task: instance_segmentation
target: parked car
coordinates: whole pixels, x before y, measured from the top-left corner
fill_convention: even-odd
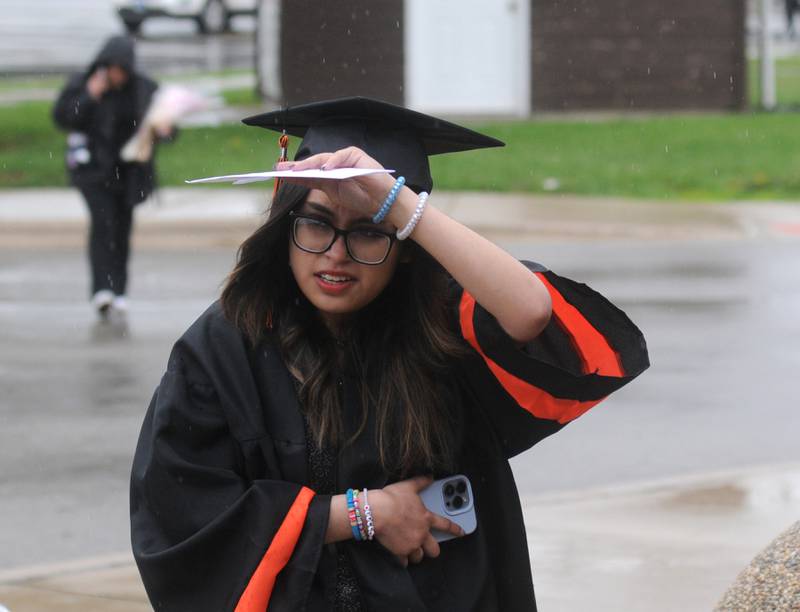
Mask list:
[[[231,17],[238,15],[256,15],[258,0],[116,0],[116,9],[128,32],[132,34],[139,32],[143,22],[147,19],[153,17],[164,17],[195,20],[200,33],[216,33],[224,31],[229,28]]]

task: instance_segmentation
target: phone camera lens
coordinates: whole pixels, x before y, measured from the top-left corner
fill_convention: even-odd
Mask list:
[[[464,494],[466,491],[466,484],[463,480],[459,480],[456,486],[456,491],[460,494]]]
[[[455,488],[451,484],[447,484],[444,489],[444,492],[445,496],[449,497],[453,496],[455,492]]]
[[[453,500],[453,505],[456,509],[460,509],[464,504],[464,500],[461,496],[456,496]]]

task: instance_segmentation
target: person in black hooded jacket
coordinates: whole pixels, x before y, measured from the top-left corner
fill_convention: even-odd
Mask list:
[[[68,132],[66,162],[71,183],[79,189],[87,204],[91,220],[88,249],[92,276],[92,302],[102,318],[113,308],[124,312],[128,308],[125,299],[130,238],[134,206],[147,198],[154,188],[155,179],[153,159],[143,162],[124,162],[119,153],[140,125],[158,86],[156,82],[136,71],[134,40],[125,36],[114,36],[107,40],[86,71],[71,76],[54,104],[53,115],[56,125]]]

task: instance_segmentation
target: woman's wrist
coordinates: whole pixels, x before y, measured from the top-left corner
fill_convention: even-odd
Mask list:
[[[387,519],[390,515],[388,504],[388,495],[381,489],[373,489],[368,491],[369,501],[373,523],[374,533],[376,538],[383,534],[387,527]]]
[[[372,218],[373,223],[380,224],[390,211],[395,202],[398,195],[405,183],[405,177],[399,176],[394,182],[388,193],[382,203],[379,209]]]
[[[355,533],[351,524],[350,515],[351,504],[348,503],[348,493],[331,496],[328,527],[325,538],[325,544],[355,539]],[[359,490],[359,508],[361,512],[364,526],[364,540],[371,540],[379,534],[379,526],[384,524],[386,496],[381,489],[367,490],[367,496],[363,495],[363,490]],[[382,518],[376,518],[376,505],[378,508],[377,513]]]
[[[414,213],[418,203],[418,196],[409,188],[404,186],[399,193],[394,204],[386,217],[386,218],[395,228],[400,229],[406,225]]]

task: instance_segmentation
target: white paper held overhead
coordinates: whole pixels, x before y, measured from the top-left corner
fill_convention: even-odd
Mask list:
[[[304,178],[338,180],[343,180],[360,176],[384,173],[393,173],[395,170],[387,169],[340,168],[329,170],[312,169],[296,171],[288,170],[223,175],[184,181],[189,184],[230,182],[234,184],[243,184],[260,181],[265,181],[277,178]]]

